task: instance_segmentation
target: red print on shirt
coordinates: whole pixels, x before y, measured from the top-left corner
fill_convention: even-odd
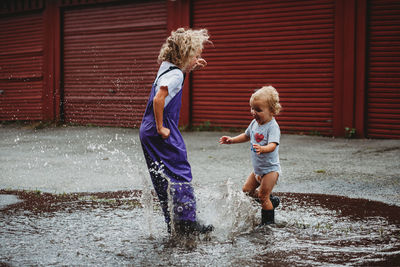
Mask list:
[[[255,140],[259,143],[264,139],[264,135],[257,133],[255,133]]]

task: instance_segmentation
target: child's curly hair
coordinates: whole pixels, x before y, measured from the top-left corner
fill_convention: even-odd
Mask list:
[[[167,61],[178,66],[181,70],[185,69],[189,63],[189,59],[193,57],[197,51],[203,49],[203,44],[208,41],[209,37],[207,29],[194,30],[190,29],[179,28],[175,31],[172,31],[170,35],[162,46],[158,58],[158,63],[161,63],[163,61]]]
[[[274,87],[269,85],[270,86],[264,86],[256,91],[256,92],[251,95],[250,102],[251,102],[255,100],[262,100],[269,108],[272,114],[277,115],[278,115],[282,107],[281,106],[279,102],[279,95],[277,91]]]

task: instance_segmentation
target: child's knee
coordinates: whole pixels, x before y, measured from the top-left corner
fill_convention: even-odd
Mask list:
[[[255,188],[248,186],[244,185],[242,189],[243,193],[252,197],[258,197],[258,195]]]
[[[259,197],[261,201],[265,201],[269,200],[270,194],[271,194],[271,190],[260,189],[259,192]]]
[[[251,190],[248,186],[244,185],[242,188],[243,193],[250,193],[251,191]]]

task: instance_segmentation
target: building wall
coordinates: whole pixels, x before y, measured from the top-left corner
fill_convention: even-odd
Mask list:
[[[268,84],[275,86],[280,93],[283,110],[277,119],[284,133],[299,133],[343,136],[355,130],[357,137],[400,138],[399,47],[400,4],[394,0],[321,0],[283,1],[185,0],[129,1],[107,0],[43,0],[39,1],[7,0],[0,3],[0,120],[38,120],[113,126],[138,127],[157,68],[156,58],[161,44],[170,31],[181,26],[209,28],[213,45],[207,45],[202,56],[209,62],[207,68],[189,75],[185,83],[181,125],[200,125],[205,123],[228,128],[246,127],[250,120],[248,100],[253,90]]]
[[[165,1],[154,1],[148,2],[142,1],[113,5],[95,5],[76,8],[67,8],[62,12],[63,22],[62,40],[63,46],[63,117],[67,123],[133,127],[139,127],[142,119],[142,114],[147,102],[149,89],[153,81],[157,65],[156,61],[160,46],[167,36],[167,9]]]
[[[44,42],[45,34],[43,30],[44,26],[43,14],[41,10],[34,10],[28,14],[17,16],[5,16],[0,19],[0,120],[39,120],[43,118],[43,104],[42,99],[44,88],[44,65],[45,67]]]
[[[375,0],[369,2],[368,11],[368,35],[367,44],[368,48],[367,65],[366,104],[366,135],[369,137],[384,138],[400,138],[400,34],[400,1],[381,1]]]
[[[213,0],[198,0],[193,2],[193,26],[208,28],[213,38],[213,45],[205,50],[204,56],[209,62],[207,69],[193,74],[192,99],[192,123],[201,124],[207,121],[227,127],[246,127],[251,119],[249,104],[249,99],[254,90],[266,85],[271,85],[278,89],[283,110],[276,118],[283,132],[301,132],[333,135],[334,108],[335,56],[335,0],[303,1],[245,1],[223,0],[213,4]],[[209,12],[212,5],[214,12]]]

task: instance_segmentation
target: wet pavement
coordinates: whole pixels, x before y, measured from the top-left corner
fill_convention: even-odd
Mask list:
[[[55,193],[86,192],[95,192],[140,189],[145,185],[148,175],[141,149],[137,129],[82,127],[63,127],[35,130],[28,127],[0,126],[0,188],[38,190]],[[315,193],[347,196],[353,198],[363,198],[380,201],[390,204],[399,205],[400,201],[400,140],[345,139],[314,136],[282,135],[280,153],[283,176],[274,190],[280,192]],[[194,177],[194,183],[200,186],[231,180],[240,186],[251,171],[248,144],[218,145],[219,137],[224,134],[237,134],[235,133],[203,132],[183,132]]]
[[[220,193],[205,201],[201,209],[203,219],[207,219],[211,212],[203,208],[213,206],[215,214],[209,218],[215,226],[215,231],[211,235],[177,240],[168,236],[157,203],[152,201],[148,206],[141,192],[86,193],[57,195],[37,192],[7,192],[16,194],[24,201],[2,210],[0,214],[1,229],[0,233],[1,249],[0,262],[16,266],[39,265],[92,265],[111,266],[126,264],[137,266],[261,266],[265,264],[276,266],[397,266],[400,261],[400,208],[379,202],[342,197],[312,194],[284,193],[278,194],[283,201],[282,206],[276,210],[276,225],[272,226],[258,227],[259,217],[257,203],[226,185],[218,187]]]
[[[281,197],[281,205],[276,211],[276,225],[259,228],[260,213],[259,206],[240,192],[243,181],[251,170],[247,144],[224,146],[218,144],[219,137],[228,133],[206,132],[185,132],[184,135],[193,172],[200,220],[215,225],[215,231],[209,236],[185,240],[176,240],[168,236],[160,209],[154,197],[139,143],[137,129],[73,127],[48,128],[37,130],[28,127],[0,126],[0,265],[22,266],[31,265],[100,265],[131,264],[135,266],[157,265],[180,266],[259,266],[264,264],[302,266],[400,266],[400,140],[359,140],[339,139],[315,136],[282,135],[280,153],[283,175],[273,192]]]
[[[4,193],[0,195],[0,210],[7,207],[8,206],[17,203],[21,201],[17,196],[13,194],[8,194]]]

